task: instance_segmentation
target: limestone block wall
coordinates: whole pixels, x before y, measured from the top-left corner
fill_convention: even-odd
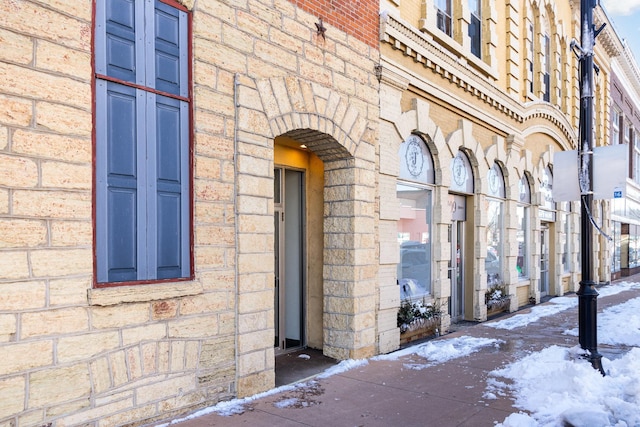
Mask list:
[[[194,280],[101,288],[94,288],[93,136],[92,1],[8,0],[0,4],[0,211],[0,425],[99,425],[142,424],[184,413],[224,400],[268,389],[274,385],[273,322],[273,206],[266,195],[273,191],[273,138],[280,133],[312,127],[346,154],[342,158],[327,151],[328,175],[337,185],[325,189],[326,209],[335,210],[334,225],[346,228],[329,239],[324,273],[334,286],[325,297],[326,310],[340,287],[346,324],[327,323],[325,347],[336,357],[361,357],[376,353],[376,167],[378,85],[373,69],[377,61],[377,2],[337,2],[358,19],[334,19],[323,2],[272,0],[232,2],[180,0],[192,19],[192,211]],[[287,77],[314,84],[313,110],[306,110],[308,121],[294,122],[285,117],[268,115],[282,99],[242,98],[238,81],[256,89],[255,82],[269,83]],[[290,93],[291,86],[280,86],[295,113],[305,93]],[[323,39],[314,26],[322,15],[327,30]]]
[[[196,55],[195,98],[201,101],[194,110],[198,121],[194,150],[194,255],[197,273],[195,281],[93,289],[93,193],[92,2],[24,1],[2,2],[0,32],[0,165],[0,349],[0,425],[113,425],[161,418],[235,396],[235,251],[233,203],[233,144],[215,131],[232,112],[232,87],[207,98],[210,87],[222,87],[228,74],[211,75]],[[206,15],[204,11],[198,15],[200,27]]]

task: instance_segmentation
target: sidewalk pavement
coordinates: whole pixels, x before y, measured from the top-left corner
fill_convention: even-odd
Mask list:
[[[223,416],[213,413],[175,424],[179,427],[240,426],[403,426],[467,426],[471,427],[492,426],[519,410],[513,407],[514,396],[499,396],[495,399],[485,399],[489,373],[532,352],[554,345],[573,347],[578,345],[578,337],[563,334],[564,330],[578,328],[578,306],[552,316],[544,317],[526,326],[510,330],[492,328],[483,323],[465,327],[435,339],[444,340],[461,336],[498,338],[504,342],[499,345],[483,347],[471,355],[417,370],[406,368],[407,363],[425,363],[425,359],[414,354],[389,361],[371,360],[366,364],[345,372],[325,378],[305,381],[303,386],[291,390],[268,395],[245,404],[243,413],[230,416]],[[598,298],[598,311],[640,296],[640,290],[634,289],[611,296]],[[598,349],[604,358],[615,359],[626,349],[600,345]],[[508,317],[529,312],[528,308],[495,320],[503,320]],[[573,298],[577,295],[566,295]]]

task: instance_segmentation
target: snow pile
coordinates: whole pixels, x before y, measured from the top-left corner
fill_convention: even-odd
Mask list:
[[[599,342],[603,344],[616,345],[622,344],[632,346],[640,346],[640,298],[635,298],[624,303],[609,308],[598,314],[597,323],[597,334]],[[579,329],[575,328],[564,332],[565,334],[573,336],[579,336]]]
[[[487,397],[494,393],[503,394],[508,390],[515,398],[514,407],[528,412],[532,415],[522,413],[509,415],[499,426],[506,427],[539,426],[553,427],[566,425],[593,426],[640,426],[640,349],[634,348],[620,359],[614,360],[602,359],[607,375],[603,377],[587,360],[582,357],[578,348],[570,349],[553,346],[540,352],[534,353],[501,369],[492,372],[491,377],[500,377],[510,380],[509,384],[495,379],[489,382]]]
[[[462,336],[456,338],[430,341],[420,345],[416,345],[387,355],[376,356],[371,360],[396,360],[403,356],[414,354],[422,357],[428,360],[428,363],[414,364],[405,364],[406,367],[413,369],[421,369],[458,358],[465,357],[479,350],[480,348],[492,345],[498,345],[504,341],[497,339],[479,338],[466,336]]]

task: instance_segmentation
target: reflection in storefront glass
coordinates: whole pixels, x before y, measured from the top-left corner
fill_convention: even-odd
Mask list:
[[[429,189],[403,184],[397,184],[397,194],[400,205],[400,219],[398,223],[398,241],[400,249],[400,260],[397,273],[401,299],[417,299],[431,293],[431,243],[430,228],[431,206],[431,193]]]

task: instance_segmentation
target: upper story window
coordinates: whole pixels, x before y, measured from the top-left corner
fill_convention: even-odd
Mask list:
[[[640,184],[640,133],[636,131],[633,134],[633,142],[634,140],[633,147],[632,166],[631,170],[633,175],[632,178],[636,183]]]
[[[527,79],[529,83],[528,88],[530,93],[534,93],[534,29],[533,24],[529,24],[527,28],[528,41],[527,60]]]
[[[633,128],[631,124],[628,121],[624,123],[624,144],[630,144],[631,141],[633,136]]]
[[[452,19],[453,15],[452,10],[452,0],[436,0],[437,16],[437,27],[451,38],[453,36],[452,27]]]
[[[95,0],[95,112],[96,236],[97,285],[104,284],[186,278],[191,277],[190,162],[190,136],[191,104],[188,77],[189,64],[188,15],[178,4],[170,0]]]
[[[481,57],[481,43],[482,29],[481,6],[481,0],[469,0],[470,20],[468,30],[470,41],[471,53],[479,58]]]
[[[551,73],[550,38],[546,33],[542,38],[541,61],[542,78],[543,88],[543,100],[546,102],[550,102],[551,86]]]
[[[612,138],[611,145],[616,145],[622,143],[620,130],[622,126],[623,120],[623,116],[620,110],[614,107],[612,110],[612,120],[611,124],[612,128]]]

